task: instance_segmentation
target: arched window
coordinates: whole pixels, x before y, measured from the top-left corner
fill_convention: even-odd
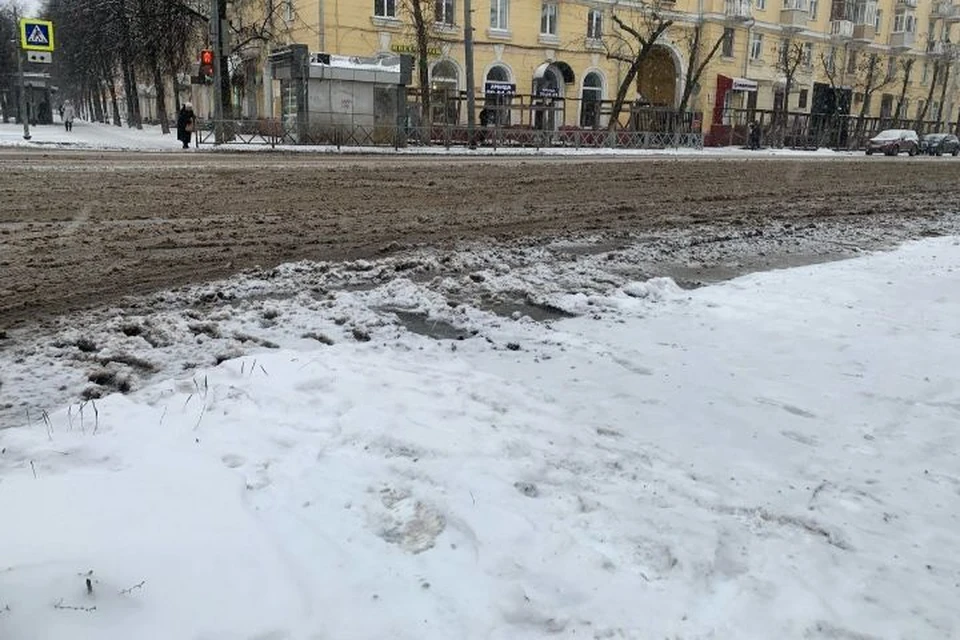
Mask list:
[[[603,83],[600,74],[596,72],[590,72],[584,78],[581,100],[582,99],[581,109],[580,126],[586,128],[598,128],[600,125],[600,110],[603,93]]]
[[[485,80],[484,93],[484,108],[481,114],[481,125],[485,126],[492,125],[505,126],[511,123],[511,105],[515,91],[515,85],[510,82],[509,72],[505,67],[498,65],[492,67],[488,72]]]
[[[433,68],[431,76],[431,121],[437,123],[449,123],[454,124],[459,121],[459,73],[457,68],[450,60],[444,60],[437,63]]]

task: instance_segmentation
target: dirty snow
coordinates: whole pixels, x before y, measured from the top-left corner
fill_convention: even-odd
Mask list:
[[[280,342],[136,390],[34,414],[26,425],[0,431],[0,638],[540,638],[950,638],[959,635],[960,561],[957,557],[960,480],[958,469],[960,241],[940,237],[848,261],[756,274],[686,292],[665,278],[626,280],[604,288],[568,275],[548,296],[504,315],[456,301],[455,288],[427,287],[402,269],[369,289],[301,291],[290,297],[237,301],[223,284],[206,302],[225,315],[218,324],[194,326],[176,359],[230,331],[234,304],[256,305],[263,334]],[[172,326],[190,316],[153,316],[144,308],[143,318],[116,333],[131,340],[181,339]],[[463,270],[465,280],[505,291],[514,270],[503,264]],[[110,355],[99,345],[63,345],[63,355],[88,353],[84,367]],[[443,340],[423,335],[442,322],[459,334]],[[0,371],[9,372],[11,353],[0,349]],[[351,263],[352,270],[377,269],[377,264]]]

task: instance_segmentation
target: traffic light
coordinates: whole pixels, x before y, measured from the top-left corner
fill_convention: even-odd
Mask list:
[[[214,52],[209,49],[205,49],[200,52],[200,76],[207,82],[212,82],[214,73]]]

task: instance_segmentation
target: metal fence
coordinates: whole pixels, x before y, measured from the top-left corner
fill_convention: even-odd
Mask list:
[[[742,146],[748,144],[749,126],[752,121],[760,125],[762,145],[802,149],[829,148],[841,150],[863,150],[867,141],[884,129],[911,129],[922,135],[941,132],[960,133],[960,123],[926,120],[918,122],[910,118],[879,117],[859,117],[855,115],[804,113],[791,112],[786,115],[769,110],[728,109],[723,112],[722,122],[713,124],[705,142],[712,146]]]
[[[461,124],[444,124],[428,126],[346,125],[313,125],[299,126],[295,123],[272,119],[242,120],[201,120],[197,122],[196,138],[197,144],[217,144],[217,128],[221,130],[221,144],[263,145],[273,147],[287,145],[306,145],[344,147],[440,147],[471,146],[502,148],[622,148],[626,149],[703,148],[703,137],[699,130],[694,131],[688,126],[670,126],[678,122],[693,120],[680,113],[674,123],[662,118],[658,127],[644,122],[651,130],[633,130],[619,129],[612,131],[571,127],[560,127],[554,130],[537,129],[526,126],[476,126],[472,142],[468,126]]]

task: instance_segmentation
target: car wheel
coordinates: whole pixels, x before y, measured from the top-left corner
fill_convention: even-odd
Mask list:
[[[867,149],[866,151],[866,155],[870,156],[873,155],[874,151],[871,149]]]
[[[955,158],[959,153],[960,155],[960,148],[954,148],[952,152],[952,154]]]

